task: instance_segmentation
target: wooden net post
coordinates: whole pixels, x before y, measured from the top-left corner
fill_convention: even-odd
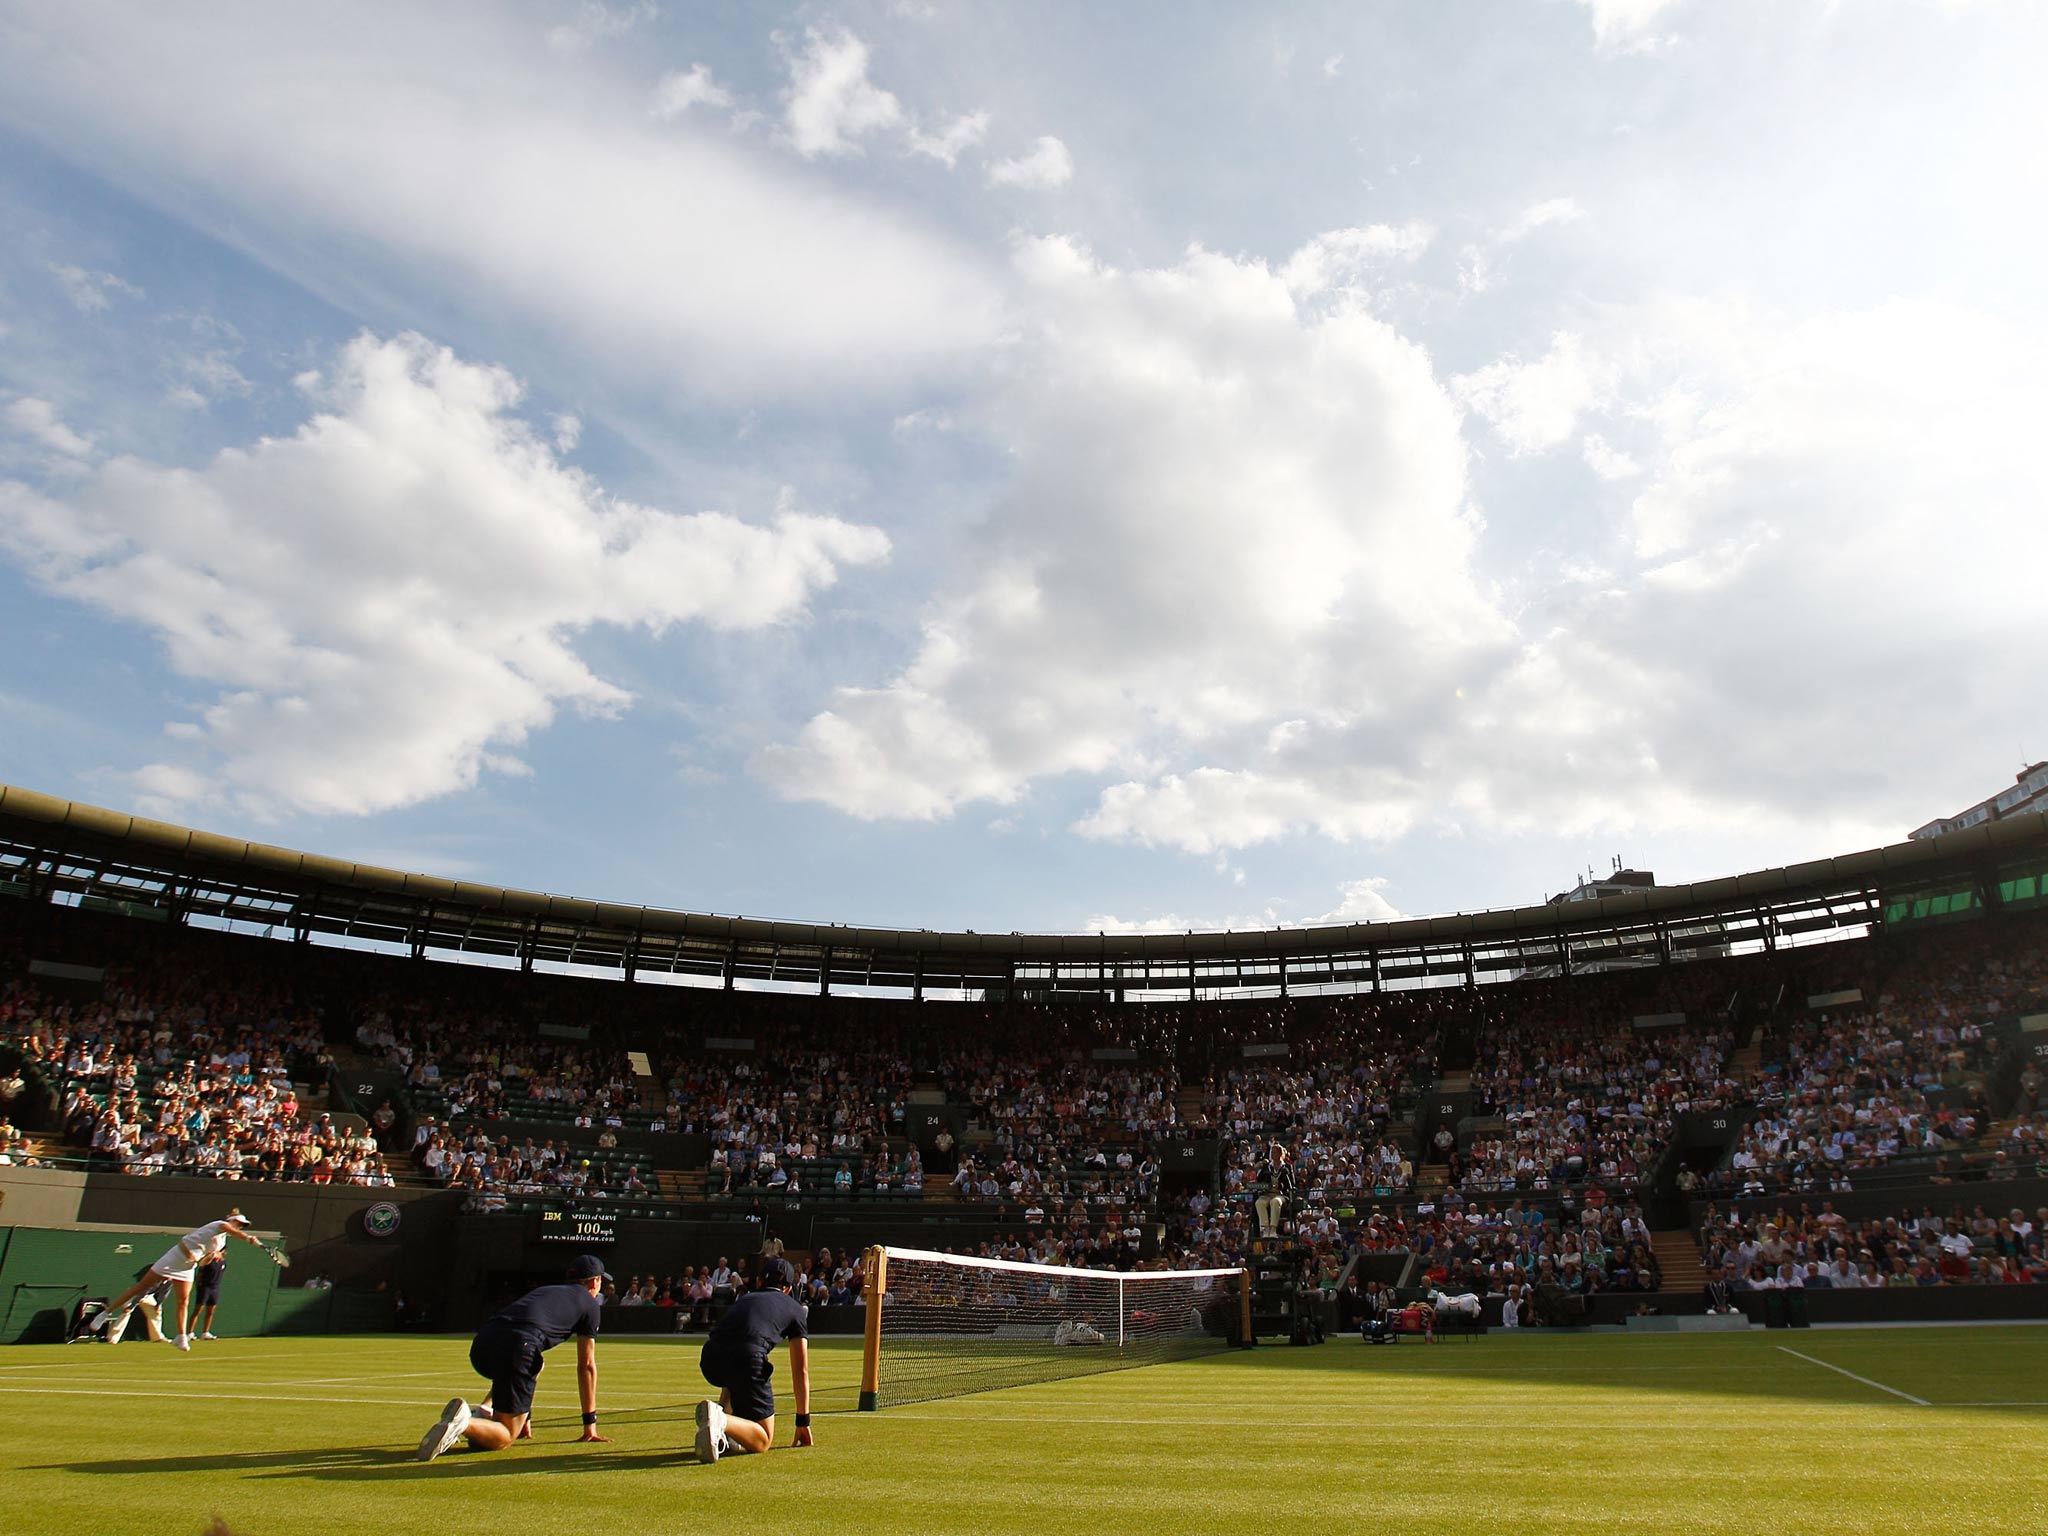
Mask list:
[[[1248,1268],[1240,1270],[1240,1333],[1237,1342],[1240,1348],[1251,1348],[1254,1342],[1252,1315],[1253,1311],[1253,1300],[1252,1296],[1253,1280],[1252,1271]]]
[[[866,1305],[862,1373],[858,1404],[859,1411],[876,1411],[879,1407],[879,1381],[883,1303],[887,1282],[887,1249],[879,1245],[868,1249],[865,1260],[864,1294]]]

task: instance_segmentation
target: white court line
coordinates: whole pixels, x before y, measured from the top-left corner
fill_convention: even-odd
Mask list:
[[[1579,1367],[1523,1367],[1496,1359],[1426,1365],[1412,1355],[1402,1358],[1410,1364],[1388,1361],[1357,1365],[1357,1378],[1378,1381],[1426,1381],[1460,1374],[1530,1376],[1583,1376],[1605,1378],[1631,1374],[1663,1375],[1692,1372],[1723,1372],[1732,1374],[1748,1370],[1749,1362],[1734,1357],[1715,1363],[1665,1364],[1649,1363],[1609,1366],[1590,1361]],[[1087,1384],[1116,1385],[1112,1379],[1126,1374],[1130,1367],[1061,1379],[1061,1386]],[[1158,1370],[1158,1365],[1137,1369]]]
[[[150,1398],[199,1401],[210,1400],[267,1402],[309,1404],[304,1394],[285,1396],[206,1392],[180,1392],[21,1386],[0,1387],[0,1395],[69,1395],[98,1397]],[[423,1400],[351,1399],[350,1405],[367,1405],[415,1408],[423,1406]],[[332,1407],[336,1404],[329,1403],[320,1406]]]
[[[77,1369],[94,1363],[107,1364],[117,1363],[125,1357],[110,1353],[110,1349],[128,1349],[141,1347],[124,1344],[110,1347],[90,1344],[82,1346],[66,1360],[15,1364],[0,1364],[0,1371],[19,1371],[65,1369]],[[188,1365],[213,1364],[264,1365],[287,1359],[332,1359],[331,1355],[318,1352],[296,1352],[289,1354],[263,1352],[254,1356],[207,1351],[188,1359]]]
[[[318,1396],[337,1402],[354,1400],[332,1394],[379,1389],[381,1384],[373,1381],[332,1381],[323,1383],[305,1382],[294,1379],[221,1377],[205,1378],[181,1377],[161,1384],[167,1396],[206,1396],[216,1388],[263,1388],[294,1391],[315,1386],[322,1388],[319,1393],[301,1392],[302,1397]],[[80,1376],[68,1384],[77,1387],[128,1387],[145,1383],[133,1374],[103,1376]],[[0,1396],[9,1391],[49,1390],[31,1382],[0,1382]],[[455,1378],[452,1372],[432,1373],[446,1381]]]
[[[1938,1408],[1963,1408],[2048,1407],[2048,1399],[2037,1401],[1994,1401],[1972,1402],[1934,1402],[1927,1405]]]
[[[1298,1425],[1270,1426],[1242,1417],[1206,1419],[1117,1416],[1085,1417],[1071,1415],[1037,1416],[923,1414],[885,1409],[875,1417],[880,1421],[909,1420],[971,1424],[989,1423],[1122,1425],[1133,1428],[1224,1427],[1246,1429],[1281,1427],[1298,1434]],[[1725,1426],[1728,1420],[1724,1416],[1709,1420],[1648,1424],[1629,1422],[1600,1427],[1602,1433],[1649,1434],[1698,1434],[1702,1428]],[[1412,1429],[1470,1429],[1472,1420],[1468,1417],[1434,1421],[1406,1419],[1384,1423],[1358,1422],[1348,1427],[1360,1432],[1397,1433]],[[1820,1424],[1809,1426],[1774,1426],[1774,1434],[1797,1434],[1804,1428],[1832,1436],[1839,1435],[1839,1426]],[[1860,1433],[1870,1430],[1891,1430],[1906,1433],[1925,1433],[1925,1426],[1916,1422],[1858,1427]],[[1528,1434],[1548,1434],[1546,1426],[1531,1425]]]
[[[308,1379],[298,1384],[310,1386],[331,1385],[357,1385],[374,1386],[386,1381],[432,1377],[446,1377],[451,1374],[452,1368],[422,1371],[382,1373],[372,1376],[321,1378]]]
[[[1859,1383],[1902,1399],[1919,1406],[1932,1406],[1927,1400],[1886,1385],[1785,1346],[1777,1346],[1779,1351],[1807,1362],[1835,1372]]]

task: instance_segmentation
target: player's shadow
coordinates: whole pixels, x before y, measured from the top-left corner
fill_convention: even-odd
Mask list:
[[[447,1479],[511,1474],[605,1472],[702,1466],[688,1447],[625,1451],[618,1448],[536,1454],[533,1450],[504,1453],[454,1452],[431,1464],[421,1463],[410,1449],[328,1446],[309,1449],[161,1457],[135,1457],[47,1464],[33,1470],[56,1470],[89,1475],[224,1473],[258,1479],[304,1479],[354,1481],[394,1481],[414,1476]]]

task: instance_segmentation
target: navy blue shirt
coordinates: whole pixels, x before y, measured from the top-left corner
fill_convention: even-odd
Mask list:
[[[742,1295],[724,1312],[706,1342],[705,1353],[742,1355],[763,1360],[782,1340],[807,1338],[804,1306],[782,1290],[763,1290]]]
[[[572,1336],[596,1337],[600,1327],[600,1301],[584,1285],[563,1283],[536,1288],[491,1318],[488,1323],[510,1328],[537,1341],[544,1351]]]

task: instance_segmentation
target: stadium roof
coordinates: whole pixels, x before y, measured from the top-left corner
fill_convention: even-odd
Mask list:
[[[0,784],[0,893],[179,921],[192,919],[407,946],[415,955],[438,951],[620,970],[812,985],[901,989],[1015,987],[1112,992],[1288,990],[1418,984],[1682,959],[1752,942],[1772,946],[1832,930],[1994,909],[2048,898],[2048,816],[2030,812],[1948,835],[1784,867],[1586,901],[1327,927],[1143,935],[976,933],[803,923],[635,906],[515,890],[364,865],[239,840]]]

